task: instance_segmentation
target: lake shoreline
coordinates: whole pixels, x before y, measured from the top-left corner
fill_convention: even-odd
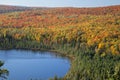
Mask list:
[[[37,51],[41,51],[45,52],[43,51],[48,52],[52,52],[57,55],[59,56],[66,57],[70,60],[70,68],[66,75],[63,77],[62,76],[63,80],[65,76],[70,72],[71,68],[72,65],[74,60],[75,60],[75,56],[71,55],[69,55],[66,53],[60,52],[59,50],[55,50],[43,49],[31,48],[32,49],[26,48],[2,48],[4,49],[0,49],[1,50],[14,50],[12,49],[19,50],[26,50]]]
[[[0,48],[0,50],[14,50],[12,49],[21,50],[25,50],[38,51],[44,51],[53,52],[58,55],[65,57],[67,57],[71,60],[74,60],[76,58],[72,55],[69,55],[64,53],[57,50],[54,50],[50,49],[52,50],[47,49],[43,49],[31,48],[32,49],[26,48]]]
[[[44,68],[44,67],[48,67],[49,68],[45,70],[43,68],[42,71],[44,70],[44,73],[47,73],[45,74],[43,74],[43,76],[51,74],[53,74],[54,71],[58,71],[58,73],[56,72],[57,73],[48,78],[52,78],[56,75],[60,77],[60,75],[62,75],[61,77],[64,77],[69,70],[70,69],[70,64],[71,64],[69,59],[66,57],[61,57],[59,54],[58,56],[55,54],[51,52],[45,51],[46,52],[38,51],[27,50],[19,49],[20,50],[16,49],[8,49],[10,50],[6,49],[8,50],[0,50],[0,53],[7,53],[5,54],[0,54],[2,59],[4,60],[5,57],[6,59],[6,55],[8,56],[7,58],[9,61],[9,63],[8,63],[5,62],[5,66],[4,67],[8,69],[13,75],[14,70],[11,71],[12,67],[8,66],[6,66],[6,65],[17,66],[12,64],[14,63],[10,63],[11,62],[16,62],[20,64],[18,65],[21,66],[20,68],[21,70],[22,66],[24,65],[20,65],[21,63],[25,65],[24,66],[24,68],[29,69],[25,66],[29,66],[30,64],[27,65],[27,64],[28,63],[34,64],[32,65],[36,68],[32,69],[33,67],[31,66],[32,68],[31,68],[32,70],[37,69],[37,71],[40,71],[41,72],[41,67]],[[36,64],[37,63],[38,63],[42,66],[38,66],[38,69]],[[48,73],[50,74],[47,74],[48,70],[49,71],[50,68],[50,71],[53,71]],[[60,70],[63,69],[63,71],[59,73],[59,69]],[[69,67],[67,68],[66,65],[69,65]],[[30,62],[28,59],[32,59],[33,60],[30,60]],[[19,62],[22,60],[23,58],[23,61],[21,62]],[[36,58],[37,60],[39,62],[36,62]],[[45,66],[48,64],[50,66]],[[39,73],[40,77],[41,75],[41,73]],[[15,70],[19,73],[19,69],[18,72],[17,70]],[[26,59],[28,60],[26,60],[24,61],[25,58]],[[53,68],[54,66],[57,68]],[[12,77],[8,77],[8,79],[10,78]],[[27,61],[29,61],[29,62],[25,63],[27,62],[26,61]],[[27,55],[25,54],[26,52],[27,54]],[[33,55],[30,54],[34,53],[33,54]],[[59,65],[56,64],[60,63],[59,64]],[[68,69],[67,72],[66,69]],[[7,54],[8,53],[9,53],[11,54]],[[48,61],[47,63],[45,62]],[[68,61],[67,63],[65,62]],[[53,66],[53,67],[49,67],[52,66]],[[15,69],[17,68],[16,66]],[[62,73],[64,72],[65,74]],[[37,76],[36,79],[38,78]],[[34,60],[35,58],[35,62]],[[61,64],[61,68],[60,66]],[[17,74],[16,76],[18,76]],[[28,58],[29,57],[31,58]],[[54,70],[51,70],[52,69]],[[32,78],[32,75],[31,76]]]

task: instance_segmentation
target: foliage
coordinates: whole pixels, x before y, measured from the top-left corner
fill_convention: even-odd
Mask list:
[[[7,71],[9,70],[3,69],[0,68],[0,78],[7,79],[7,76],[9,72]],[[4,63],[1,61],[0,62],[0,67],[3,66]]]
[[[0,49],[8,49],[17,48],[24,49],[45,50],[53,50],[64,54],[68,56],[73,58],[70,71],[68,73],[63,79],[72,80],[105,80],[103,79],[111,80],[111,79],[115,80],[119,80],[120,78],[120,63],[119,65],[120,59],[120,13],[120,6],[109,6],[111,7],[95,8],[85,8],[87,9],[81,8],[51,8],[41,10],[41,9],[32,10],[20,12],[15,12],[3,14],[0,14]],[[56,80],[57,78],[58,77],[53,78]]]

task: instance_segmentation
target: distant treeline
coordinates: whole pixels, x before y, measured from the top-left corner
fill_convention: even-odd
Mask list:
[[[14,49],[12,48],[21,49],[25,49],[44,50],[53,50],[60,53],[64,54],[67,56],[72,57],[71,68],[70,70],[64,78],[60,78],[60,79],[64,80],[119,80],[120,78],[120,47],[120,6],[110,6],[112,7],[91,8],[54,8],[39,10],[39,9],[27,11],[20,12],[16,12],[5,14],[0,14],[0,49]],[[56,76],[54,79],[58,79]],[[104,11],[106,13],[101,13]]]

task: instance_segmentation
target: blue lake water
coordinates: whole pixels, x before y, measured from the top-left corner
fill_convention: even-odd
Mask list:
[[[6,68],[9,72],[9,74],[7,78],[9,78],[6,80],[48,80],[50,78],[55,76],[55,75],[59,77],[64,77],[69,70],[70,68],[70,62],[68,58],[62,57],[59,56],[52,52],[33,51],[27,50],[0,50],[0,60],[4,61],[4,66],[2,66],[2,68]]]

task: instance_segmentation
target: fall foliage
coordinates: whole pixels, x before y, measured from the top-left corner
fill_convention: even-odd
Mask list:
[[[120,7],[119,5],[117,6],[102,7],[94,8],[41,8],[32,8],[28,10],[26,9],[22,11],[5,13],[0,14],[0,49],[9,48],[15,48],[36,49],[40,49],[38,50],[44,49],[53,50],[57,50],[60,52],[64,52],[68,54],[73,56],[77,56],[76,60],[80,60],[79,59],[78,56],[81,56],[81,52],[85,55],[89,55],[89,58],[84,58],[86,62],[86,59],[91,59],[90,55],[91,56],[96,55],[101,55],[99,56],[104,57],[107,55],[116,55],[116,56],[120,55]],[[74,69],[72,73],[74,74],[68,73],[70,74],[66,76],[68,77],[69,76],[79,75],[79,77],[77,76],[75,77],[78,78],[83,78],[81,77],[80,76],[80,72],[73,72],[78,70],[76,70],[77,69],[81,69],[77,67],[76,69],[73,67]],[[96,77],[92,77],[88,74],[89,80],[93,79],[93,78],[97,80],[103,79],[104,75],[101,75],[102,79],[101,77],[100,79],[96,73]],[[104,61],[104,59],[100,60],[98,60],[99,58],[96,61],[101,62],[99,66],[94,60],[94,64],[98,67],[105,64],[100,61]],[[103,74],[107,75],[107,79],[111,74],[107,74],[106,72]],[[91,69],[91,66],[96,67],[93,65],[88,65],[89,69]],[[112,63],[108,65],[113,69],[112,64]],[[79,63],[84,66],[84,60],[83,62]],[[76,61],[76,65],[74,62],[75,67],[79,62]],[[88,71],[84,72],[86,73],[90,72]],[[106,65],[107,69],[109,68]],[[85,74],[82,75],[85,77]],[[115,78],[114,76],[111,77]],[[91,60],[90,63],[92,63]],[[82,79],[85,80],[87,79]]]

